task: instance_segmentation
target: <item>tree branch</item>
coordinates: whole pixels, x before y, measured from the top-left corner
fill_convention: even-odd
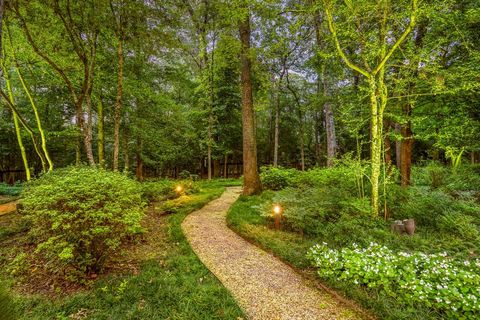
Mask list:
[[[340,45],[335,27],[331,10],[331,2],[328,0],[324,0],[325,11],[330,32],[331,32],[334,40],[337,51],[344,62],[352,69],[360,73],[368,78],[371,77],[371,74],[350,61],[343,51]]]
[[[408,25],[400,37],[390,49],[380,62],[372,73],[374,75],[378,73],[384,66],[385,64],[391,56],[395,51],[401,44],[412,30],[415,25],[416,21],[417,10],[418,0],[412,0],[412,11],[410,15],[410,20]]]

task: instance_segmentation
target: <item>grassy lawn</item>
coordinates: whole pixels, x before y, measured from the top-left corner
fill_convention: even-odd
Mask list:
[[[39,293],[32,286],[44,286],[44,283],[28,284],[23,281],[19,284],[11,274],[9,265],[15,248],[27,241],[23,227],[16,225],[19,221],[18,216],[10,215],[7,221],[0,220],[0,273],[5,283],[14,288],[13,294],[19,319],[236,319],[244,315],[228,292],[221,284],[203,265],[196,256],[185,239],[180,226],[185,216],[221,195],[226,185],[238,184],[239,182],[230,180],[199,183],[200,191],[190,195],[185,195],[170,201],[177,202],[174,214],[165,214],[158,210],[150,208],[143,222],[144,227],[148,230],[139,241],[124,246],[106,267],[106,274],[91,282],[89,286],[77,288],[67,295],[62,294],[63,287]],[[158,203],[154,208],[162,206]]]

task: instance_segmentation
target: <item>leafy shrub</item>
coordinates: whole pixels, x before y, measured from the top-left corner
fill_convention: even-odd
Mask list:
[[[163,179],[161,180],[149,181],[142,183],[142,193],[147,202],[159,202],[169,200],[176,198],[181,195],[186,194],[191,194],[198,193],[200,190],[198,183],[192,180],[173,180]],[[177,185],[181,187],[181,191],[177,191],[176,189]]]
[[[466,230],[466,224],[471,224],[470,229],[472,230],[467,234],[471,235],[474,229],[480,227],[480,205],[471,199],[464,200],[455,198],[439,189],[431,189],[428,187],[414,187],[402,191],[402,195],[392,202],[394,218],[399,219],[414,218],[419,226],[426,227],[437,231],[450,232],[454,232],[461,237],[463,232],[459,228],[456,232],[454,226],[463,225],[462,229]]]
[[[277,203],[282,205],[283,209],[283,217],[282,224],[288,228],[294,231],[313,236],[317,236],[323,233],[327,224],[337,222],[342,216],[368,216],[370,209],[368,199],[357,199],[341,188],[330,187],[293,188],[287,188],[276,193],[270,202],[266,203],[257,208],[266,217],[273,218],[272,213],[272,205]]]
[[[17,196],[21,193],[22,189],[22,185],[21,183],[17,183],[13,185],[9,185],[5,183],[0,183],[0,195],[15,196]]]
[[[394,252],[386,247],[373,243],[362,249],[355,245],[351,248],[344,248],[340,250],[330,249],[325,243],[311,248],[308,255],[314,266],[318,268],[318,274],[323,278],[335,281],[343,281],[352,285],[361,286],[380,291],[382,293],[408,304],[417,303],[424,305],[441,314],[442,318],[457,319],[478,319],[480,315],[480,260],[456,260],[448,257],[444,254],[434,254]]]
[[[191,173],[187,170],[183,170],[179,173],[179,177],[182,179],[189,179],[191,177]]]
[[[36,252],[43,254],[51,261],[56,268],[68,272],[73,277],[80,277],[86,273],[100,272],[109,255],[127,238],[141,231],[140,222],[143,216],[141,193],[141,189],[138,183],[121,174],[107,171],[84,167],[73,167],[54,171],[29,184],[22,194],[25,215],[32,225],[30,232],[36,239],[38,244]]]
[[[287,187],[292,185],[294,176],[298,174],[298,171],[294,169],[286,169],[274,167],[262,167],[260,175],[261,181],[264,188],[272,190],[280,190]]]
[[[144,197],[148,202],[152,202],[161,201],[167,199],[173,198],[176,196],[175,189],[175,185],[173,181],[166,179],[161,179],[163,180],[149,181],[144,182],[141,184],[142,188],[142,193]]]
[[[431,188],[440,188],[447,192],[458,191],[480,191],[480,165],[462,165],[455,169],[449,166],[445,166],[435,162],[429,162],[426,166],[413,168],[413,174],[412,174],[414,185],[421,186],[427,186]]]

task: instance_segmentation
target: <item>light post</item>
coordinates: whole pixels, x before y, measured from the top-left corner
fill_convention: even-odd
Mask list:
[[[280,228],[280,224],[282,213],[282,209],[280,205],[274,205],[273,209],[275,225],[275,229],[279,230]]]

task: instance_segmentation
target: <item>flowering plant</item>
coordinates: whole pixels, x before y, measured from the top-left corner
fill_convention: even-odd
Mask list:
[[[459,260],[448,257],[446,253],[435,254],[395,252],[384,246],[372,242],[367,248],[361,248],[354,244],[352,248],[344,248],[340,250],[330,249],[326,243],[313,246],[307,255],[318,269],[318,274],[323,278],[338,281],[344,281],[355,285],[375,288],[391,296],[406,302],[421,303],[430,308],[443,314],[446,318],[455,319],[480,319],[480,260]]]

